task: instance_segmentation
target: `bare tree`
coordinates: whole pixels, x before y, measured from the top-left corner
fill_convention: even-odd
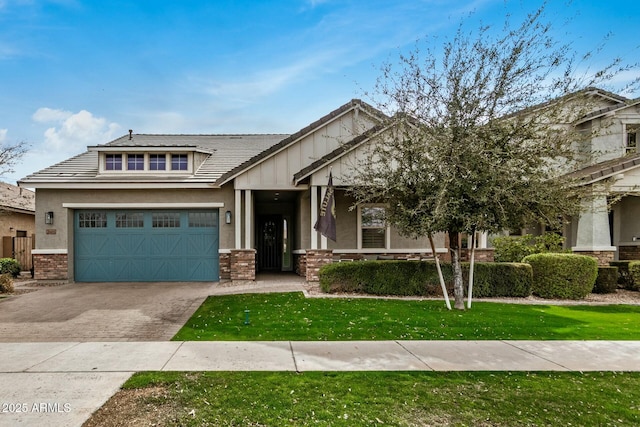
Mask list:
[[[29,147],[27,143],[23,141],[18,143],[14,145],[0,145],[0,176],[4,176],[6,174],[14,172],[14,167],[22,158],[26,153],[28,151]]]
[[[422,237],[444,232],[448,233],[454,280],[455,308],[464,309],[464,294],[459,242],[462,235],[522,228],[525,224],[538,223],[557,225],[564,218],[578,212],[581,188],[573,184],[564,173],[577,163],[575,145],[585,136],[571,124],[594,108],[595,97],[589,87],[609,80],[618,73],[636,66],[625,66],[620,58],[598,71],[578,70],[589,62],[592,53],[580,56],[570,50],[570,46],[554,41],[550,25],[543,22],[545,9],[543,5],[514,27],[508,18],[500,31],[486,25],[466,33],[463,22],[452,40],[445,42],[440,51],[428,45],[423,53],[418,46],[409,55],[400,55],[398,64],[385,64],[374,91],[368,95],[373,104],[391,117],[386,130],[375,138],[366,157],[356,169],[352,191],[358,203],[384,200],[387,204],[386,219],[405,236]]]

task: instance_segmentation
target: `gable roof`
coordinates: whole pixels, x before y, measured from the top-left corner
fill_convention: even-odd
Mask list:
[[[284,134],[182,135],[158,134],[127,134],[104,145],[89,146],[87,151],[61,162],[27,176],[19,181],[20,185],[39,187],[53,187],[80,184],[101,184],[164,183],[216,185],[220,186],[309,134],[352,110],[362,111],[372,118],[381,121],[387,117],[380,111],[358,99],[354,99],[291,135]],[[137,151],[145,147],[155,151],[165,148],[167,152],[184,150],[201,152],[207,157],[192,175],[128,174],[98,174],[99,151],[118,151],[117,149]]]
[[[249,169],[255,166],[280,151],[293,144],[306,135],[323,126],[335,119],[354,109],[359,109],[365,112],[371,116],[381,121],[387,118],[385,114],[359,99],[353,99],[331,112],[283,140],[244,162],[221,176],[216,183],[222,185]]]
[[[30,190],[2,182],[0,182],[0,209],[5,210],[22,213],[35,214],[35,192]]]
[[[133,134],[131,141],[128,134],[104,145],[88,147],[88,151],[32,174],[20,180],[20,185],[94,183],[143,182],[213,183],[223,174],[287,137],[287,134],[248,134],[226,135],[201,135]],[[192,176],[178,176],[142,174],[132,176],[132,174],[98,176],[98,149],[119,147],[126,152],[128,148],[138,148],[143,147],[164,148],[168,151],[195,150],[203,153],[208,156]]]
[[[317,160],[312,163],[298,172],[294,174],[294,182],[296,185],[316,171],[338,159],[363,144],[374,136],[379,134],[390,127],[393,124],[390,122],[385,122],[375,126],[347,142],[341,145],[336,149]]]
[[[595,164],[567,174],[568,177],[581,181],[581,184],[586,185],[591,184],[630,170],[640,167],[640,152],[632,155],[629,155]]]
[[[584,116],[582,119],[578,120],[576,124],[584,123],[590,120],[604,116],[610,113],[614,113],[621,110],[638,105],[640,105],[640,98],[633,100],[629,100],[626,102],[617,104],[601,109],[592,112]]]

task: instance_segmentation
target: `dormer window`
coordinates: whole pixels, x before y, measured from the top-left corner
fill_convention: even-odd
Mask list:
[[[149,170],[156,171],[162,171],[166,170],[166,155],[164,154],[150,154],[149,157]]]
[[[99,174],[106,174],[110,176],[137,176],[144,174],[162,176],[182,176],[193,173],[194,169],[200,166],[201,162],[206,158],[202,153],[192,149],[192,147],[181,148],[173,152],[167,151],[167,147],[98,147],[99,152],[98,161]]]
[[[144,154],[128,154],[127,157],[127,170],[144,170]]]
[[[106,154],[105,165],[105,169],[108,170],[122,170],[122,154]]]
[[[171,157],[171,169],[174,170],[188,170],[188,156],[185,154],[172,154]]]

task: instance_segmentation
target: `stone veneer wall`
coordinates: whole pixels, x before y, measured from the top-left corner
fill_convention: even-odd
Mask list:
[[[231,279],[231,267],[230,263],[231,253],[219,253],[219,262],[220,280],[227,280]]]
[[[306,280],[309,282],[315,282],[319,281],[319,269],[324,265],[333,263],[333,251],[329,249],[325,250],[321,249],[310,249],[306,251]]]
[[[256,251],[253,249],[232,249],[230,256],[230,277],[232,281],[254,281],[256,269],[255,262],[255,258]]]
[[[610,262],[614,260],[615,251],[576,251],[573,253],[580,255],[590,256],[596,258],[599,266],[608,266]]]
[[[306,277],[306,254],[293,254],[294,260],[294,270],[297,275],[304,277]]]
[[[37,280],[68,280],[68,258],[67,254],[33,254],[34,272],[34,278]]]
[[[618,246],[619,256],[619,260],[640,260],[640,246]]]
[[[480,249],[476,248],[474,255],[474,262],[494,262],[494,249],[490,248],[484,248]],[[464,262],[470,262],[470,257],[471,251],[468,249],[461,249],[461,260]]]

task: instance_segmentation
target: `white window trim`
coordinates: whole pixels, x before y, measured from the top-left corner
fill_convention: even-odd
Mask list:
[[[363,204],[357,206],[357,250],[363,250],[362,245],[362,208],[376,207],[387,208],[386,204]],[[383,249],[387,250],[391,249],[391,228],[389,223],[386,223],[385,234],[385,248],[366,248],[371,250],[378,251]]]
[[[632,122],[623,122],[623,139],[622,143],[624,152],[625,155],[630,153],[634,154],[639,152],[640,146],[640,123]],[[627,129],[630,127],[634,127],[636,131],[635,130],[636,138],[636,147],[629,149],[627,145],[628,139],[628,133]]]
[[[194,153],[182,151],[168,151],[163,153],[153,152],[144,152],[123,150],[122,152],[99,152],[99,174],[112,175],[137,175],[141,174],[150,175],[189,175],[193,174]],[[122,169],[118,170],[106,170],[106,158],[107,154],[111,155],[120,154],[122,157]],[[165,170],[150,170],[150,154],[165,154]],[[173,170],[171,167],[171,155],[187,155],[187,170]],[[140,170],[134,170],[128,169],[128,155],[139,155],[141,154],[144,156],[144,169]]]

